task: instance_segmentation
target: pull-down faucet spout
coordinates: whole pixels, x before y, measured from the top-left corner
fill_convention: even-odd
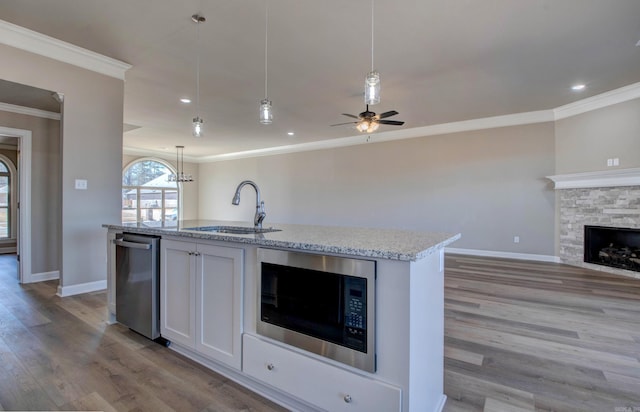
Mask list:
[[[254,218],[254,224],[255,228],[262,228],[262,221],[265,219],[266,215],[264,204],[261,200],[260,191],[256,183],[250,180],[245,180],[240,183],[236,189],[232,202],[233,205],[239,205],[240,201],[240,192],[243,187],[248,184],[254,188],[256,192],[256,212]]]

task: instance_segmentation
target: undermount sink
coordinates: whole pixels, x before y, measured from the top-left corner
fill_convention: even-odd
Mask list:
[[[280,229],[270,228],[241,227],[237,226],[200,226],[198,227],[184,228],[184,230],[188,230],[197,231],[217,233],[238,234],[257,234],[281,231]]]

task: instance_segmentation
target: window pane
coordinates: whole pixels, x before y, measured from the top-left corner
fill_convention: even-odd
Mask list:
[[[171,170],[163,164],[159,162],[148,160],[144,161],[138,162],[130,166],[125,172],[123,176],[123,186],[139,186],[158,187],[177,188],[177,183],[168,181],[169,176],[172,174]]]
[[[0,173],[8,173],[9,171],[5,163],[1,161],[0,162]]]
[[[137,207],[138,203],[137,194],[137,189],[123,188],[122,191],[122,222],[137,222]]]
[[[8,207],[9,203],[9,195],[10,189],[9,184],[9,180],[8,176],[0,176],[0,207]]]
[[[6,208],[0,208],[0,238],[7,238],[9,237],[8,216],[8,208],[4,207]]]

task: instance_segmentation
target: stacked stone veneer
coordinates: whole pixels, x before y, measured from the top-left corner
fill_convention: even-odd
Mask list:
[[[628,186],[623,187],[564,189],[558,190],[560,209],[560,226],[559,255],[563,263],[629,276],[640,278],[640,272],[635,272],[603,266],[584,263],[584,225],[632,228],[640,228],[640,186]]]

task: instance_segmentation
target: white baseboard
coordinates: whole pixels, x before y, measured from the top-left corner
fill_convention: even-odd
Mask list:
[[[61,297],[65,297],[80,294],[103,290],[107,289],[107,279],[104,280],[84,283],[75,285],[65,286],[58,286],[57,295]]]
[[[523,260],[540,261],[544,262],[561,263],[559,257],[550,255],[529,254],[521,253],[506,252],[482,250],[471,249],[451,248],[445,248],[445,253],[450,254],[458,254],[475,256],[490,257]]]
[[[30,281],[31,283],[59,279],[59,271],[55,271],[45,272],[32,274],[31,277]]]

